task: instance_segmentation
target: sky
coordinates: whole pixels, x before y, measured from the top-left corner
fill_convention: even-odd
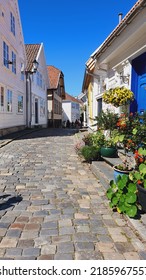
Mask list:
[[[18,0],[19,7],[22,26],[23,31],[24,41],[27,44],[43,43],[45,52],[46,62],[47,65],[52,65],[61,70],[64,73],[65,89],[67,93],[73,96],[78,96],[81,92],[85,69],[85,64],[93,52],[94,52],[113,30],[118,24],[118,14],[123,12],[123,18],[137,1],[135,0]]]

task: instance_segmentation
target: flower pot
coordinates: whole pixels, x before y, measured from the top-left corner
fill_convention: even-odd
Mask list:
[[[142,209],[145,213],[146,211],[146,189],[141,186],[142,185],[137,184],[137,186],[138,194],[137,192],[138,197],[138,201],[141,206],[142,206]]]
[[[112,167],[114,168],[114,179],[115,183],[117,180],[117,178],[120,174],[120,176],[125,175],[127,175],[128,176],[130,171],[132,171],[132,169],[130,170],[121,170],[117,168],[115,167],[117,166]]]
[[[111,157],[109,158],[113,157],[116,157],[117,153],[117,151],[116,147],[101,147],[101,151],[100,149],[101,155],[103,157]]]

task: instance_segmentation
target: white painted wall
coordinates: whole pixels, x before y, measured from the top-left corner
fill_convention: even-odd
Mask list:
[[[47,125],[47,89],[49,85],[49,82],[47,74],[47,68],[44,53],[44,48],[42,43],[38,54],[37,61],[39,62],[38,71],[41,75],[42,73],[42,87],[40,87],[37,83],[37,71],[32,77],[32,117],[31,124],[32,128],[35,124],[36,126],[35,113],[35,100],[37,100],[38,104],[38,125],[43,125],[45,128]],[[42,108],[41,104],[42,104],[44,108]]]
[[[23,82],[21,79],[21,63],[25,64],[26,58],[25,56],[24,43],[18,6],[17,0],[0,0],[0,86],[4,88],[4,107],[0,109],[0,129],[5,128],[24,125],[26,124],[26,110],[25,112],[26,104],[26,89],[25,78]],[[12,65],[9,65],[9,69],[6,68],[3,63],[3,41],[8,45],[9,49],[9,58],[11,61],[11,52],[13,51],[16,55],[16,75],[12,71]],[[12,112],[7,112],[7,91],[8,89],[12,90]],[[15,25],[16,35],[14,36],[10,30],[10,11],[15,18]],[[18,95],[23,96],[23,113],[18,113]]]
[[[106,89],[113,88],[117,86],[124,86],[130,89],[131,87],[131,61],[138,56],[146,51],[146,22],[145,20],[146,8],[139,13],[131,23],[127,25],[126,29],[117,37],[115,39],[108,47],[100,56],[96,62],[96,65],[94,73],[95,75],[99,75],[101,79],[103,79],[106,86]],[[100,98],[105,89],[103,90],[101,84],[98,88],[98,81],[94,78],[93,87],[93,93],[92,91],[93,99],[93,118],[98,114],[97,107],[97,99]],[[108,105],[103,102],[103,110],[109,109],[117,113],[120,113],[119,108],[115,108],[115,107],[109,104]],[[121,73],[125,76],[129,75],[129,81],[125,83],[120,77]],[[108,71],[105,73],[100,72],[100,68],[104,68]]]
[[[62,121],[67,121],[69,119],[70,122],[75,122],[75,121],[80,119],[80,108],[79,103],[65,100],[63,100],[62,103],[63,114],[62,117]]]

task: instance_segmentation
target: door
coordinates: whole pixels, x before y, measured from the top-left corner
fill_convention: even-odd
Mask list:
[[[136,112],[137,110],[140,114],[141,113],[144,111],[146,111],[146,52],[144,53],[132,61],[132,81],[131,88],[135,95],[136,107],[137,107]]]
[[[141,76],[139,76],[138,89],[137,104],[138,102],[138,112],[141,113],[146,110],[146,74],[145,74]]]
[[[38,124],[38,99],[35,99],[35,124]]]

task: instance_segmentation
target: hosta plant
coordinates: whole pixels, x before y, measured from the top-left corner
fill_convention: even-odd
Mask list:
[[[131,181],[129,177],[125,175],[121,176],[118,176],[116,183],[114,180],[111,180],[110,182],[110,186],[107,191],[107,196],[110,201],[110,203],[109,204],[112,209],[117,211],[120,213],[125,214],[130,217],[135,217],[137,213],[137,188],[135,183]]]

